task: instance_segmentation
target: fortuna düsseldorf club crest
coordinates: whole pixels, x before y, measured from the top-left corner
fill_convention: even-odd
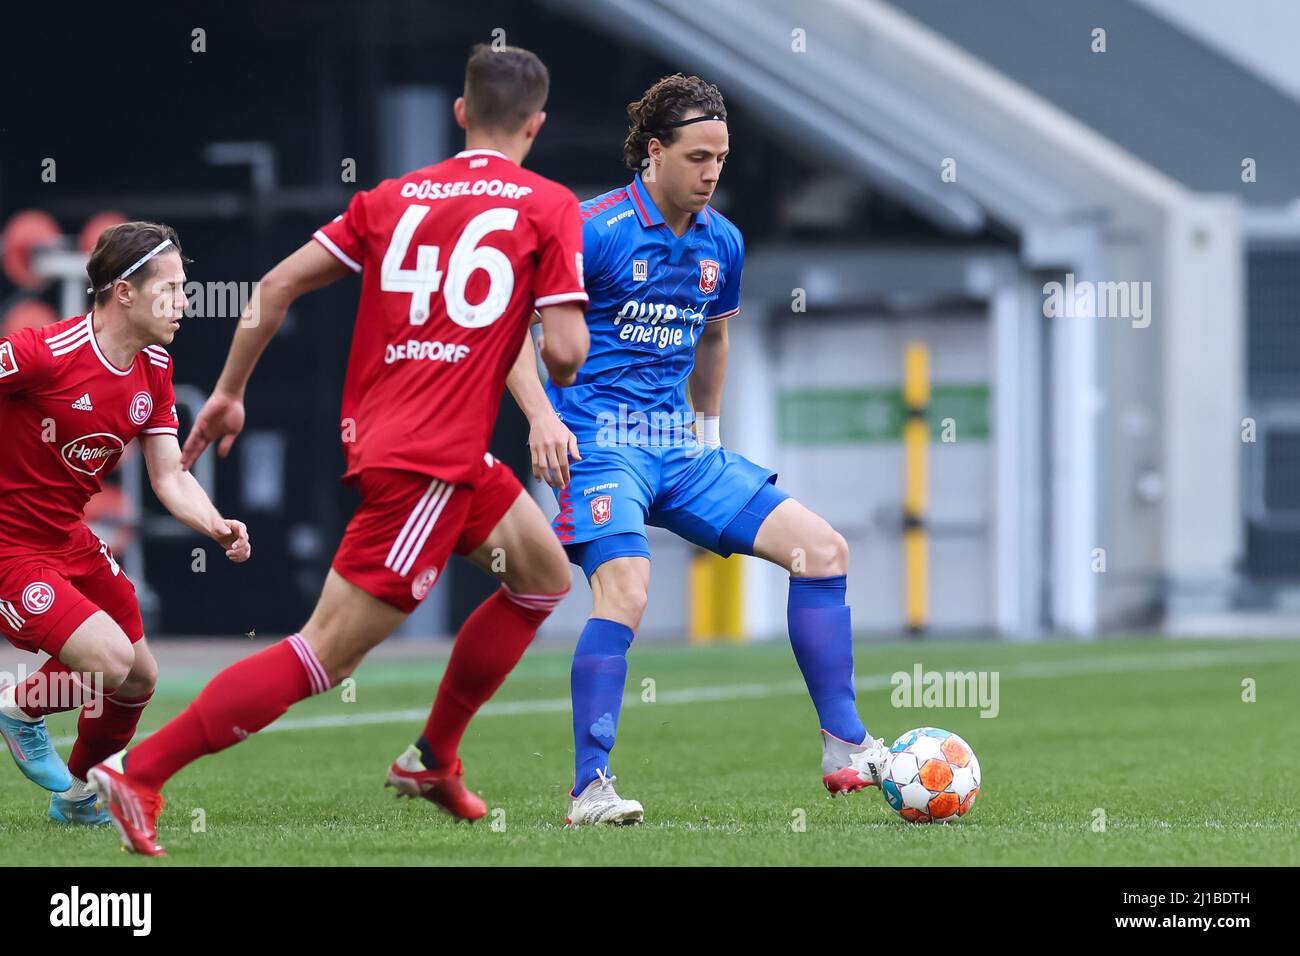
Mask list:
[[[66,464],[74,470],[92,476],[98,475],[114,458],[123,452],[124,444],[119,437],[110,433],[95,433],[78,438],[63,446],[61,454]]]
[[[24,591],[21,599],[23,606],[30,614],[37,615],[45,613],[52,605],[55,599],[55,593],[52,587],[44,582],[36,582],[29,585]]]
[[[720,263],[714,260],[706,259],[700,261],[700,270],[699,291],[704,294],[710,294],[716,290],[720,274]]]
[[[422,572],[413,580],[411,589],[413,597],[418,601],[422,601],[428,594],[432,588],[437,576],[437,568],[429,568]]]
[[[591,500],[590,504],[593,523],[598,526],[608,523],[612,515],[612,498],[608,495],[602,495],[596,497]]]
[[[131,401],[130,412],[131,420],[137,425],[142,425],[147,422],[153,410],[153,402],[150,393],[141,391],[135,394]]]

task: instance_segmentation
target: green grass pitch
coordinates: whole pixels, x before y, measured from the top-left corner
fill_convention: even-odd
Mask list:
[[[645,803],[648,822],[637,828],[566,830],[563,826],[573,756],[567,703],[569,655],[553,650],[533,650],[470,730],[462,750],[469,781],[493,809],[488,819],[469,825],[454,822],[424,802],[396,801],[381,787],[385,768],[418,731],[444,661],[374,662],[358,671],[354,703],[337,691],[295,707],[282,727],[185,769],[169,786],[159,836],[172,855],[162,862],[129,857],[110,829],[71,829],[45,820],[46,796],[10,767],[0,767],[0,839],[11,863],[66,865],[581,865],[608,864],[1151,865],[1300,864],[1300,712],[1300,645],[1286,642],[1126,640],[1028,645],[965,643],[859,643],[856,652],[860,709],[872,731],[890,741],[913,726],[940,726],[965,736],[981,759],[984,786],[969,817],[947,826],[913,826],[898,819],[875,789],[832,801],[820,784],[817,724],[787,645],[633,647],[615,767],[620,791]],[[998,671],[1001,712],[990,720],[973,709],[907,709],[891,707],[889,675],[919,663],[927,670]],[[153,729],[191,699],[208,674],[166,672],[143,727]],[[66,740],[75,722],[64,714],[51,720],[51,733]],[[1243,702],[1243,680],[1254,680],[1256,701]],[[652,679],[655,702],[642,701],[645,680]]]

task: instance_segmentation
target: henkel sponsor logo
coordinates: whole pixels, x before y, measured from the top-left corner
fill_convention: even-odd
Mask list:
[[[465,195],[500,197],[506,199],[522,199],[531,194],[533,188],[497,179],[460,180],[453,182],[434,182],[426,179],[419,182],[407,182],[402,185],[400,192],[402,197],[432,200],[447,199]]]
[[[470,353],[470,347],[466,345],[436,341],[422,341],[411,339],[404,343],[387,345],[385,353],[385,363],[391,365],[399,361],[421,360],[457,363],[465,358]]]
[[[72,440],[62,447],[61,454],[66,464],[74,470],[89,475],[98,475],[118,455],[124,451],[124,442],[117,436],[110,433],[95,433]]]

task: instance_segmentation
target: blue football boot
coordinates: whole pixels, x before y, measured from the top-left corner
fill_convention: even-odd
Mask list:
[[[48,813],[51,820],[63,823],[94,826],[112,824],[112,817],[108,810],[102,807],[97,796],[93,793],[80,800],[68,800],[57,794],[52,794]]]
[[[60,793],[72,788],[73,779],[66,765],[53,746],[43,719],[32,723],[0,714],[0,733],[4,738],[17,765],[24,775],[41,787],[55,793]]]

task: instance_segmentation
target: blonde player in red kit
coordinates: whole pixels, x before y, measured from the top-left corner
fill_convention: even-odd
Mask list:
[[[41,328],[24,329],[0,341],[0,433],[5,441],[0,463],[0,634],[17,648],[51,655],[42,667],[22,681],[0,689],[0,730],[22,772],[53,793],[48,814],[57,821],[84,824],[108,823],[110,818],[85,785],[90,768],[128,744],[154,688],[158,668],[147,645],[134,587],[106,545],[83,523],[84,507],[121,460],[129,443],[138,437],[155,494],[177,519],[220,542],[233,562],[246,561],[251,550],[243,524],[222,517],[197,482],[182,469],[170,356],[165,348],[178,331],[186,304],[184,262],[175,231],[164,225],[134,221],[103,231],[87,263],[95,303],[92,312]],[[81,707],[78,734],[67,766],[50,744],[43,717]]]
[[[363,286],[341,406],[348,481],[357,485],[363,500],[345,532],[315,611],[299,633],[219,673],[183,713],[129,752],[91,770],[91,785],[108,806],[129,850],[159,856],[156,831],[165,780],[196,758],[225,749],[270,724],[298,700],[323,692],[353,672],[368,651],[387,637],[429,592],[453,550],[491,572],[493,553],[506,555],[501,588],[472,614],[459,633],[425,730],[389,769],[388,783],[407,796],[423,796],[460,819],[485,816],[485,803],[465,787],[457,748],[471,718],[509,673],[571,582],[567,559],[543,514],[508,469],[486,454],[507,374],[521,351],[534,309],[540,313],[544,336],[542,359],[559,385],[571,383],[588,349],[577,199],[570,191],[520,167],[543,123],[549,75],[536,55],[521,49],[478,46],[468,62],[464,95],[454,103],[455,120],[466,129],[466,151],[357,195],[344,213],[266,275],[260,286],[260,317],[246,314],[217,387],[186,442],[184,460],[190,464],[214,440],[224,455],[244,425],[243,393],[254,366],[295,298],[358,271]]]

